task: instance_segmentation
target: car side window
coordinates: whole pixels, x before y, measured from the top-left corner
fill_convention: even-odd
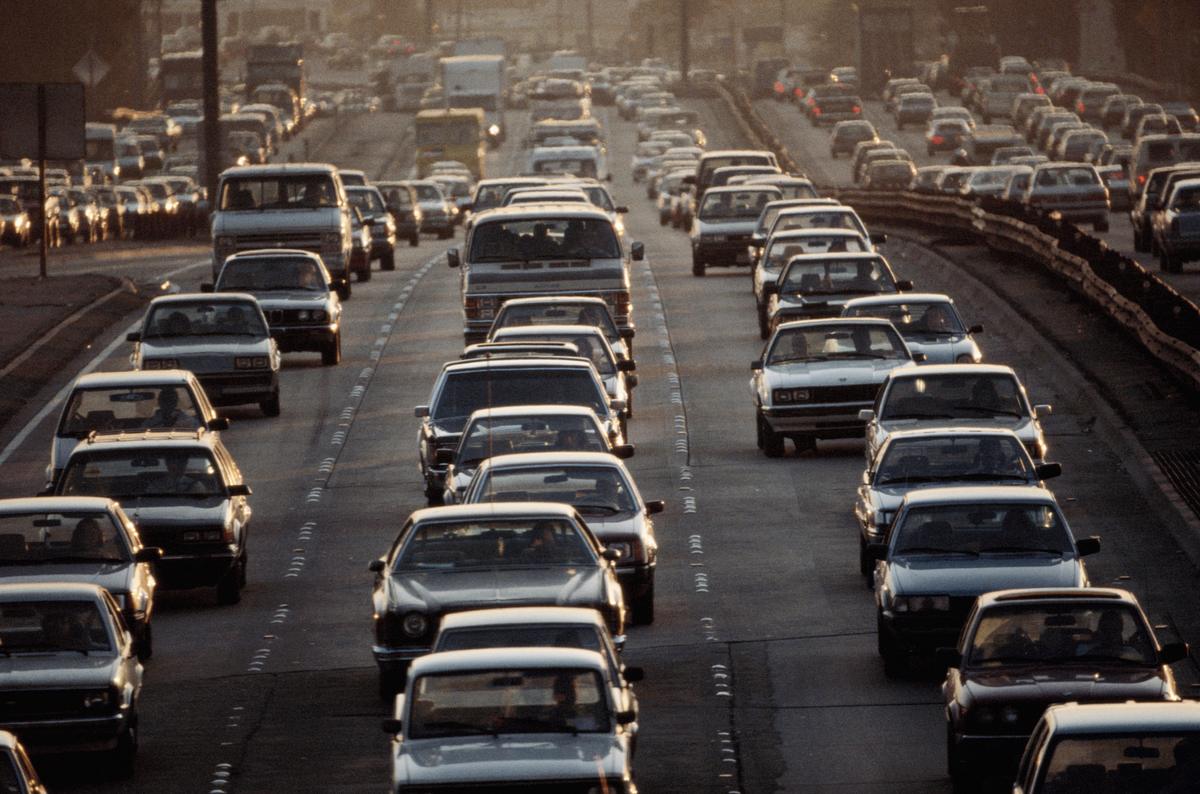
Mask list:
[[[108,614],[109,620],[113,628],[117,632],[116,641],[116,646],[120,646],[124,641],[120,633],[129,631],[127,624],[112,596],[107,591],[103,593],[105,607]]]

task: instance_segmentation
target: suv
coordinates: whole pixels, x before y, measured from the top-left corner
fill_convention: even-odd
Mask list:
[[[177,589],[216,585],[218,603],[237,604],[246,581],[248,524],[252,513],[248,500],[251,492],[230,452],[217,435],[201,429],[191,433],[149,432],[133,435],[92,435],[73,451],[52,493],[57,496],[104,496],[118,501],[136,523],[143,543],[161,548],[165,554],[156,566],[156,576],[163,587]]]
[[[352,240],[351,208],[337,168],[328,164],[269,164],[229,168],[221,174],[211,223],[213,248],[212,276],[215,281],[226,258],[239,251],[275,247],[307,250],[321,255],[342,299],[348,298],[351,292],[350,271]]]

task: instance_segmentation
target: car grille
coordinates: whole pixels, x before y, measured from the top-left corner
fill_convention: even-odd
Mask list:
[[[84,691],[79,690],[35,690],[31,691],[8,691],[0,692],[0,724],[32,720],[81,717],[86,714],[83,704]]]
[[[265,312],[270,326],[282,325],[311,324],[318,325],[323,324],[324,320],[315,320],[311,318],[311,310],[273,309]],[[300,314],[303,310],[307,316],[301,320]]]
[[[212,532],[221,530],[221,526],[203,525],[171,525],[167,526],[139,523],[138,528],[143,545],[162,548],[165,555],[190,555],[223,550],[226,545],[223,540],[209,541],[198,540],[186,542],[183,538],[185,532]]]
[[[410,789],[415,792],[444,792],[455,791],[486,792],[486,794],[524,794],[528,792],[552,792],[556,794],[585,794],[599,790],[614,792],[625,790],[610,782],[605,786],[598,780],[586,780],[588,781],[568,782],[556,781],[552,782],[540,781],[472,784],[468,783],[461,783],[442,785],[416,786]]]
[[[235,247],[238,250],[247,250],[265,248],[291,248],[319,252],[321,248],[321,235],[312,233],[293,234],[279,233],[261,234],[237,235]]]
[[[864,402],[873,402],[881,384],[854,384],[824,387],[810,388],[810,402],[819,403]]]
[[[257,386],[269,388],[271,384],[271,373],[266,371],[263,372],[244,375],[226,374],[200,375],[199,379],[206,390],[219,390],[230,387]]]

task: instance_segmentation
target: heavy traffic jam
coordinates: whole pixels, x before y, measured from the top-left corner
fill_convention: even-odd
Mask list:
[[[857,552],[815,562],[774,549],[787,579],[832,564],[846,598],[874,616],[860,660],[889,696],[937,707],[935,778],[847,791],[1200,792],[1200,704],[1189,698],[1190,648],[1134,591],[1088,572],[1111,549],[1103,538],[1068,522],[1076,497],[1056,497],[1056,479],[1094,464],[1060,455],[1046,426],[1055,409],[1021,362],[999,355],[973,296],[930,284],[895,228],[871,228],[840,187],[712,123],[743,87],[706,69],[684,75],[657,57],[613,66],[564,48],[539,61],[447,45],[427,59],[435,75],[416,92],[402,79],[389,100],[414,148],[410,178],[298,155],[305,125],[353,95],[302,102],[290,78],[246,86],[245,101],[222,108],[227,158],[212,196],[198,186],[203,166],[177,146],[182,129],[198,129],[203,107],[185,99],[88,130],[87,176],[53,172],[44,205],[36,208],[36,167],[17,162],[0,174],[4,243],[25,247],[42,213],[51,244],[197,235],[207,248],[198,285],[156,292],[104,361],[72,378],[55,399],[41,491],[0,501],[0,791],[45,792],[69,762],[91,770],[65,784],[140,790],[150,725],[142,702],[156,691],[161,665],[178,663],[178,630],[155,637],[159,620],[197,620],[218,647],[227,615],[264,588],[253,526],[279,519],[254,495],[259,483],[309,482],[307,462],[246,460],[246,432],[323,435],[295,418],[310,403],[342,405],[326,374],[362,367],[316,482],[335,468],[372,379],[389,369],[428,397],[381,409],[388,445],[360,468],[417,468],[412,493],[365,480],[390,511],[336,529],[368,540],[373,557],[342,556],[320,562],[361,605],[348,623],[359,663],[373,658],[377,710],[352,716],[382,727],[352,790],[588,793],[754,789],[725,766],[710,787],[670,785],[675,759],[646,753],[679,685],[640,662],[682,644],[672,628],[688,592],[710,593],[702,543],[722,533],[753,534],[753,520],[682,537],[681,519],[697,511],[687,436],[711,395],[697,388],[685,410],[657,279],[683,273],[697,290],[739,281],[720,308],[759,352],[732,373],[743,410],[715,421],[739,449],[738,466],[802,467],[831,457],[841,486],[829,511],[799,482],[800,533],[835,520]],[[1196,111],[1185,102],[1150,102],[1114,84],[1074,76],[1065,64],[1010,56],[956,73],[933,61],[914,76],[861,81],[858,68],[808,69],[775,62],[746,87],[826,138],[805,162],[850,161],[853,182],[864,190],[1013,202],[1107,233],[1113,211],[1129,211],[1137,246],[1172,274],[1200,255],[1200,138]],[[452,286],[458,309],[401,325],[420,279]],[[880,101],[896,130],[921,127],[930,165],[921,165],[865,112]],[[239,791],[234,761],[199,779],[154,790]],[[261,672],[298,596],[278,605],[248,672]],[[432,368],[393,352],[432,349],[437,336],[462,351]],[[730,731],[710,751],[748,758],[757,735]],[[286,579],[302,576],[316,529],[301,528]],[[752,499],[789,516],[798,497],[763,486]],[[387,289],[390,313],[355,315],[360,294]],[[808,791],[803,759],[791,758],[782,788]],[[707,664],[720,695],[732,695],[733,665]],[[367,357],[357,347],[366,319],[384,329]],[[288,522],[328,496],[309,484]],[[769,593],[779,571],[738,571]],[[291,65],[298,53],[278,44],[258,53]],[[742,683],[735,697],[753,703],[767,683]],[[446,240],[417,266],[405,250]],[[855,755],[891,754],[864,737]],[[302,780],[282,781],[293,790],[334,790]],[[779,600],[753,609],[792,610]]]

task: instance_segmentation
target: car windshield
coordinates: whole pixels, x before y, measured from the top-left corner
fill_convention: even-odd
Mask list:
[[[587,368],[568,369],[480,370],[450,373],[446,378],[432,411],[434,422],[447,422],[456,419],[462,420],[481,408],[536,404],[580,405],[591,408],[603,417],[608,415],[608,406],[602,391]]]
[[[441,202],[445,200],[445,196],[440,187],[428,184],[417,183],[413,185],[417,195],[418,201],[435,202]]]
[[[780,278],[779,290],[781,294],[804,296],[894,293],[897,285],[880,257],[872,257],[851,260],[835,258],[790,261]]]
[[[936,482],[943,483],[982,481],[1003,481],[1030,482],[1034,477],[1031,460],[1017,437],[986,435],[966,435],[942,437],[898,438],[888,445],[877,465],[874,483],[876,487]]]
[[[338,200],[335,182],[331,174],[306,174],[302,175],[277,175],[258,177],[235,177],[227,179],[221,186],[220,210],[301,210],[337,206]]]
[[[107,625],[96,603],[90,600],[73,601],[65,600],[0,602],[0,655],[12,655],[26,653],[72,652],[87,655],[93,652],[112,652],[112,642]]]
[[[959,317],[952,304],[942,301],[937,302],[913,302],[866,305],[848,307],[845,312],[845,316],[866,317],[876,317],[889,320],[905,338],[949,337],[964,334],[965,330]]]
[[[1200,752],[1200,731],[1176,732],[1147,729],[1147,735],[1128,736],[1096,735],[1068,736],[1053,742],[1044,765],[1045,771],[1039,791],[1045,794],[1077,794],[1083,790],[1097,794],[1137,792],[1193,791]]]
[[[780,214],[771,230],[774,233],[796,229],[834,228],[841,229],[851,229],[865,236],[868,232],[852,209],[836,209],[816,212],[792,213],[785,212]]]
[[[765,205],[770,201],[779,198],[778,190],[742,190],[736,191],[724,190],[722,191],[710,191],[705,196],[699,212],[699,218],[706,221],[740,219],[757,219]]]
[[[412,196],[408,189],[404,187],[393,187],[383,187],[382,189],[388,209],[407,209],[412,207]]]
[[[364,214],[382,214],[385,210],[385,206],[378,193],[373,189],[347,189],[347,198],[350,204],[358,209]]]
[[[202,499],[224,495],[224,488],[217,466],[206,450],[177,449],[131,449],[72,455],[63,474],[60,494],[68,496],[103,496],[116,499],[146,497],[184,497]]]
[[[210,336],[242,336],[265,338],[267,333],[257,306],[243,301],[211,300],[202,302],[189,303],[175,302],[152,307],[143,325],[143,339],[160,338]]]
[[[1101,604],[1018,604],[987,609],[979,621],[968,649],[968,663],[972,666],[990,667],[1014,664],[1078,662],[1084,664],[1108,663],[1153,666],[1158,663],[1155,648],[1144,621],[1133,606],[1117,602]]]
[[[908,359],[909,355],[901,339],[892,328],[881,324],[848,324],[842,325],[823,324],[796,328],[783,328],[775,335],[766,359],[767,364],[777,364],[845,359]]]
[[[611,718],[605,692],[606,684],[598,672],[588,669],[560,669],[538,668],[530,670],[498,670],[446,673],[421,676],[413,683],[412,700],[406,727],[409,739],[429,739],[473,735],[580,733],[605,733],[611,730]]]
[[[904,513],[891,533],[890,545],[892,557],[939,554],[968,555],[972,556],[1013,554],[1062,556],[1073,552],[1073,543],[1056,508],[1049,504],[981,503],[913,507]]]
[[[1035,186],[1040,188],[1045,187],[1053,188],[1066,187],[1093,187],[1101,185],[1094,168],[1071,167],[1043,169],[1036,174],[1034,180]]]
[[[1015,376],[1007,373],[947,373],[935,375],[898,378],[894,380],[885,398],[881,413],[881,420],[924,419],[970,419],[1007,417],[1017,420],[1028,418],[1029,411]]]
[[[481,501],[504,502],[547,501],[573,505],[583,516],[608,516],[635,512],[636,505],[631,486],[616,466],[531,466],[522,468],[512,467],[489,471],[472,489]]]
[[[273,256],[259,258],[240,258],[229,261],[222,270],[216,289],[225,292],[239,292],[299,291],[328,292],[326,281],[316,261],[306,257],[290,258]]]
[[[857,236],[837,235],[823,235],[815,234],[806,237],[772,241],[763,260],[763,267],[768,270],[779,271],[794,256],[817,253],[846,253],[869,252],[869,246],[863,238]]]
[[[607,378],[617,373],[615,358],[603,335],[598,331],[584,334],[570,333],[506,332],[498,331],[492,335],[492,341],[501,342],[514,341],[544,341],[565,342],[575,345],[579,356],[590,360],[600,375]]]
[[[472,422],[465,431],[456,458],[457,466],[472,466],[490,457],[503,454],[544,452],[551,451],[585,451],[606,452],[610,448],[596,421],[589,416],[541,414],[519,417],[481,417]]]
[[[54,562],[99,562],[122,563],[130,559],[123,533],[106,511],[65,511],[56,513],[33,513],[0,516],[0,565],[18,565]]]
[[[544,567],[583,566],[595,564],[595,557],[589,544],[575,524],[566,518],[510,518],[432,522],[419,525],[412,529],[393,565],[393,572],[448,571],[484,568],[535,566]]]
[[[191,391],[186,386],[165,385],[163,386],[95,388],[75,390],[69,398],[57,435],[63,437],[85,438],[92,431],[104,433],[178,429],[194,430],[202,426],[199,409]]]
[[[494,331],[509,327],[549,324],[558,325],[581,325],[599,327],[604,333],[610,344],[620,341],[620,334],[607,307],[593,303],[565,303],[506,304],[502,307],[493,324]]]
[[[621,249],[611,221],[597,218],[540,218],[500,221],[478,225],[472,230],[469,262],[507,261],[516,260],[527,261],[569,259],[616,259],[621,257]]]

